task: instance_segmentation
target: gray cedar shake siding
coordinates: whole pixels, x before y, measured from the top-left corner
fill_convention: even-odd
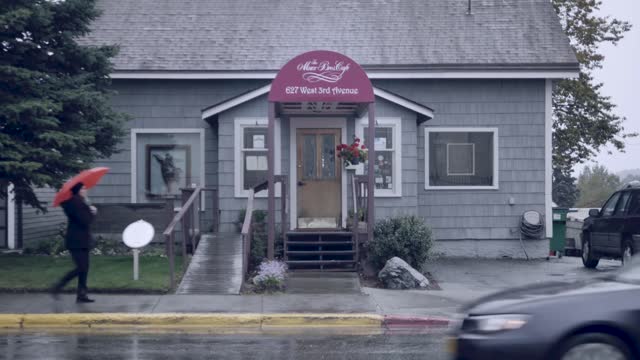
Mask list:
[[[39,200],[47,205],[47,212],[44,213],[34,208],[27,206],[23,206],[23,247],[34,245],[39,241],[52,239],[56,236],[61,225],[66,224],[66,217],[60,207],[52,208],[51,204],[56,192],[52,189],[48,188],[40,188],[35,191]]]
[[[205,129],[205,185],[209,187],[218,187],[218,142],[226,142],[225,134],[218,134],[218,129],[201,119],[201,110],[210,105],[238,95],[250,89],[266,84],[266,81],[252,80],[230,82],[214,81],[190,81],[168,80],[145,81],[141,80],[115,80],[114,87],[118,94],[113,99],[114,108],[129,114],[133,118],[127,125],[127,129]],[[101,160],[95,165],[111,167],[110,171],[99,185],[91,193],[92,201],[102,203],[130,203],[132,186],[131,161],[131,145],[130,130],[121,143],[120,147],[122,151],[108,159]],[[206,219],[212,218],[211,208],[212,194],[208,192],[205,199]],[[144,164],[137,164],[137,173],[145,172]],[[219,191],[225,190],[223,185]]]
[[[525,210],[535,210],[544,215],[545,158],[544,153],[545,110],[545,80],[451,80],[447,81],[409,81],[398,87],[390,82],[388,86],[400,94],[409,95],[417,101],[427,101],[437,115],[418,130],[418,175],[421,185],[419,192],[419,213],[432,228],[437,239],[501,239],[518,238],[518,233],[512,231],[518,228],[520,217]],[[424,127],[493,127],[498,129],[499,181],[497,190],[424,190],[425,154]],[[515,199],[515,205],[509,205],[509,198]]]

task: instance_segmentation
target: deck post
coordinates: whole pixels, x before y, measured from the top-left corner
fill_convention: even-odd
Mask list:
[[[276,215],[275,202],[275,145],[275,108],[276,104],[273,102],[269,102],[268,117],[268,138],[267,142],[268,146],[268,196],[268,212],[267,216],[268,220],[268,235],[267,256],[269,260],[274,260],[275,228],[275,219]]]
[[[367,240],[370,241],[373,239],[373,230],[375,218],[374,209],[374,203],[375,173],[374,175],[375,168],[374,166],[376,157],[375,156],[375,127],[376,123],[375,118],[375,103],[369,103],[368,108],[368,139],[369,143],[367,144],[368,152],[368,172],[367,195]]]

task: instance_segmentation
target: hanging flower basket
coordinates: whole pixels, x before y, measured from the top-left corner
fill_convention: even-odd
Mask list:
[[[342,158],[344,166],[348,167],[360,164],[365,162],[367,158],[367,150],[364,144],[360,145],[360,139],[354,136],[354,142],[351,144],[341,144],[337,146],[338,157]]]

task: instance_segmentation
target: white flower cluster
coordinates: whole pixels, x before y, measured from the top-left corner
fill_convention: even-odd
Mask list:
[[[275,260],[268,260],[262,262],[259,266],[258,270],[258,274],[254,277],[253,281],[255,285],[279,284],[280,286],[284,285],[284,282],[288,268],[284,262]]]

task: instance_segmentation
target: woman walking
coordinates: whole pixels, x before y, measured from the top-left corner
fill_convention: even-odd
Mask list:
[[[76,267],[69,272],[54,286],[52,292],[56,297],[65,285],[74,278],[78,277],[77,295],[76,300],[79,303],[89,303],[95,301],[88,297],[87,279],[89,268],[89,256],[92,242],[90,230],[90,225],[97,211],[95,207],[87,204],[86,197],[86,189],[83,183],[77,183],[71,189],[72,197],[61,204],[68,219],[68,224],[65,239],[65,246],[70,253]]]

